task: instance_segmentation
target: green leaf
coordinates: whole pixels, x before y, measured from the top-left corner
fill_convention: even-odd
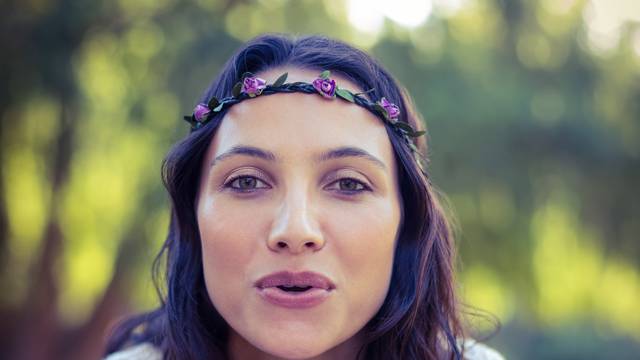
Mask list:
[[[328,79],[330,76],[330,71],[328,70],[324,70],[322,73],[321,71],[320,78],[324,79]]]
[[[214,97],[208,102],[208,105],[209,109],[212,109],[216,108],[219,104],[220,103],[218,99]]]
[[[375,104],[374,107],[375,110],[381,114],[386,118],[388,118],[388,116],[387,112],[385,108],[379,104]]]
[[[285,82],[287,78],[288,74],[286,71],[285,73],[280,76],[273,84],[272,86],[277,87],[282,86]]]
[[[408,135],[412,137],[418,137],[423,135],[427,132],[425,131],[415,131],[409,134]]]
[[[415,132],[413,128],[408,124],[407,123],[398,121],[399,122],[395,123],[395,126],[399,128],[408,134],[411,134]]]
[[[352,93],[347,90],[339,88],[336,88],[336,94],[344,99],[353,103],[354,102],[354,98]]]
[[[253,77],[254,75],[254,74],[250,72],[247,72],[243,73],[243,74],[241,78],[243,82],[245,78],[249,77]]]
[[[362,95],[367,94],[375,90],[375,88],[372,88],[366,91],[353,94],[358,96]]]
[[[232,90],[232,95],[237,98],[240,95],[242,87],[242,82],[239,82],[235,84]]]
[[[214,112],[218,112],[221,111],[224,106],[225,103],[223,102],[221,103],[219,103],[213,110]]]

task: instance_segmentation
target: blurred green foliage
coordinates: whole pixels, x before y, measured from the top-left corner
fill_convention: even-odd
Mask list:
[[[631,2],[617,11],[621,17],[614,34],[604,40],[594,27],[603,11],[599,1],[526,1],[472,0],[435,3],[429,18],[416,27],[385,19],[376,29],[357,28],[352,1],[228,1],[128,0],[83,2],[30,0],[0,4],[3,52],[0,62],[1,159],[0,264],[2,270],[0,306],[4,322],[0,350],[24,359],[97,357],[105,327],[121,314],[152,307],[158,302],[150,278],[150,264],[166,235],[169,205],[159,177],[161,160],[171,145],[189,131],[179,116],[187,112],[235,48],[260,32],[321,33],[361,46],[382,61],[408,89],[425,118],[430,136],[431,173],[435,183],[448,197],[459,224],[458,238],[461,256],[460,289],[467,302],[497,315],[505,328],[488,341],[513,359],[629,358],[640,350],[640,221],[640,4]],[[26,345],[36,342],[43,348],[36,351]]]

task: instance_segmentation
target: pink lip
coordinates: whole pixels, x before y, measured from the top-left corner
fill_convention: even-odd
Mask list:
[[[320,304],[328,298],[335,286],[328,278],[320,274],[312,272],[303,272],[295,273],[287,271],[282,271],[263,277],[256,281],[255,286],[262,298],[275,305],[290,308],[299,309],[312,307]],[[295,286],[300,287],[312,287],[305,291],[297,292],[281,290],[278,286],[282,286],[291,287]]]

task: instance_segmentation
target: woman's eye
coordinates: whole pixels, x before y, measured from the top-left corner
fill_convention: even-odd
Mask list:
[[[358,180],[351,178],[343,178],[331,183],[337,185],[339,191],[346,193],[359,193],[363,191],[370,191],[370,188],[362,182]]]
[[[225,187],[233,189],[234,191],[245,192],[250,192],[250,191],[262,188],[268,188],[268,186],[261,180],[253,176],[243,175],[245,176],[239,176],[232,179],[225,184]],[[263,186],[259,186],[260,183]]]

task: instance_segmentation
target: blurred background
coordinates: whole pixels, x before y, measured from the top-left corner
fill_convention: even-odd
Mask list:
[[[459,224],[460,290],[466,302],[496,315],[503,327],[487,341],[510,359],[632,359],[640,354],[640,2],[633,0],[430,0],[416,1],[330,0],[214,1],[144,0],[84,1],[10,0],[0,3],[0,114],[1,118],[0,147],[0,354],[12,359],[99,359],[108,327],[125,314],[152,308],[159,304],[150,277],[151,261],[166,236],[169,203],[160,179],[160,164],[170,145],[187,134],[189,125],[180,118],[191,111],[198,97],[239,44],[262,32],[319,33],[345,40],[374,54],[409,90],[425,118],[430,135],[431,173],[435,183],[448,197]],[[477,323],[479,332],[491,333],[490,322]]]

